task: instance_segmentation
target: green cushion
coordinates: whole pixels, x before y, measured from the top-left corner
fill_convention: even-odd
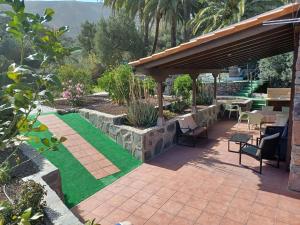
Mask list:
[[[242,148],[242,152],[243,152],[249,155],[256,157],[258,157],[260,153],[260,150],[252,146],[247,146]]]

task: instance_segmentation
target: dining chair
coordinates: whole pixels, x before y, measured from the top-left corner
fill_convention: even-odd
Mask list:
[[[285,113],[289,113],[289,109],[291,108],[283,106],[282,107],[282,112]]]
[[[262,111],[267,112],[273,111],[274,110],[274,106],[263,106],[262,109]]]
[[[229,119],[231,118],[231,114],[234,113],[236,113],[238,119],[239,115],[239,107],[238,105],[226,104],[225,105],[224,114],[227,110],[229,113],[228,117]]]
[[[245,111],[247,112],[243,112],[241,108],[242,107],[238,107],[239,112],[238,110],[239,115],[238,122],[238,123],[242,122],[244,120],[248,121],[249,117],[248,113],[250,112]]]
[[[248,128],[250,131],[250,126],[254,126],[259,127],[260,130],[261,126],[261,125],[263,121],[264,116],[262,114],[258,113],[248,113]]]
[[[288,116],[284,114],[280,113],[279,113],[277,114],[276,115],[275,123],[276,125],[280,125],[284,126],[287,122],[288,120]]]

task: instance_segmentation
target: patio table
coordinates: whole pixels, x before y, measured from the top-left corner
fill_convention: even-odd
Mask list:
[[[242,145],[245,144],[251,139],[252,142],[253,138],[253,135],[242,133],[234,133],[228,140],[228,151],[230,152],[239,153],[240,149],[244,146]],[[230,142],[234,142],[239,144],[240,146],[239,151],[236,151],[230,150]]]

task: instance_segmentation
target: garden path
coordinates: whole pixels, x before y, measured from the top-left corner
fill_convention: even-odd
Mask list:
[[[111,175],[120,171],[115,165],[102,154],[99,152],[90,144],[68,125],[54,114],[50,114],[48,115],[44,115],[39,117],[39,121],[46,125],[51,133],[52,132],[55,136],[59,137],[63,136],[67,138],[67,139],[63,144],[74,157],[97,179],[100,179],[107,176]]]

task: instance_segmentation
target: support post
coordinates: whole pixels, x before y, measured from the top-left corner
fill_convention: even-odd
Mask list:
[[[198,73],[193,73],[195,74],[190,74],[190,76],[192,80],[192,113],[197,113],[197,104],[196,100],[197,94],[197,81]]]
[[[219,74],[217,73],[212,73],[212,74],[214,78],[214,94],[213,103],[216,104],[217,102],[217,79]]]
[[[158,110],[159,110],[158,114],[158,118],[157,125],[160,126],[164,125],[165,122],[163,114],[163,80],[165,79],[161,79],[155,78],[155,79],[157,83],[157,90],[158,106]]]
[[[300,42],[299,27],[296,27],[295,30],[296,31],[294,49],[294,65],[292,79],[291,103],[290,107],[289,128],[288,150],[287,153],[287,162],[289,163],[290,169],[289,181],[288,186],[290,190],[300,191],[300,141],[299,137],[300,133],[300,46]]]

